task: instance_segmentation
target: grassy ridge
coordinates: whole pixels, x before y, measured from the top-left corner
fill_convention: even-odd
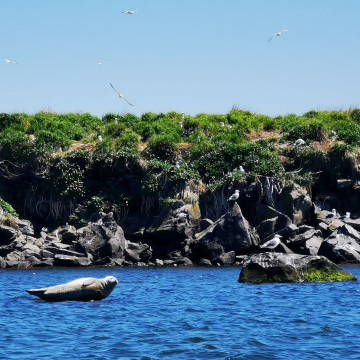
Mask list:
[[[211,195],[227,186],[233,186],[244,180],[238,169],[241,164],[247,171],[246,180],[267,177],[281,181],[311,182],[315,173],[326,170],[331,171],[333,176],[348,176],[346,168],[339,160],[349,153],[356,154],[360,141],[360,110],[338,111],[311,111],[301,116],[291,114],[274,118],[235,109],[223,115],[199,114],[195,116],[187,116],[174,112],[163,114],[145,113],[140,117],[130,114],[107,114],[102,119],[86,114],[56,114],[43,112],[33,115],[19,113],[9,114],[0,114],[0,129],[1,173],[3,180],[19,181],[18,208],[22,198],[28,200],[27,206],[35,206],[41,216],[47,211],[42,209],[44,203],[51,213],[50,220],[67,219],[80,220],[93,210],[107,208],[116,212],[121,216],[142,206],[148,210],[157,203],[171,201],[186,185],[191,184],[200,192]],[[299,137],[306,141],[306,147],[292,146]]]

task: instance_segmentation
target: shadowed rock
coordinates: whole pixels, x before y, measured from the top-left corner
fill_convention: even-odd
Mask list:
[[[315,282],[338,281],[356,280],[356,277],[350,273],[342,269],[326,258],[322,256],[311,256],[295,254],[289,254],[271,253],[267,253],[257,254],[253,255],[244,261],[238,282],[255,283],[278,282]]]
[[[243,216],[239,205],[235,202],[229,212],[216,221],[203,232],[199,234],[199,235],[194,246],[192,257],[197,261],[203,258],[208,259],[213,262],[220,258],[221,255],[228,252],[233,251],[237,254],[249,254],[255,249],[259,241],[257,237],[253,232],[247,220]]]

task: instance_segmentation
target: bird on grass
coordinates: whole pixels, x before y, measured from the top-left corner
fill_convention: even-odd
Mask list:
[[[134,105],[127,100],[123,95],[123,94],[116,90],[112,84],[110,82],[110,84],[113,89],[119,96],[121,98],[129,104],[129,105],[134,106]]]
[[[236,201],[238,199],[239,195],[239,190],[235,190],[234,194],[233,194],[229,197],[228,201]]]
[[[275,234],[273,238],[274,239],[272,239],[268,241],[263,244],[259,245],[261,249],[262,248],[267,248],[272,250],[273,251],[279,245],[281,240],[280,241],[281,235]]]
[[[294,144],[296,146],[300,146],[305,144],[305,141],[302,139],[300,138],[296,140]]]
[[[270,37],[268,41],[270,41],[273,37],[277,37],[281,36],[283,32],[287,32],[289,30],[282,30],[278,32]]]

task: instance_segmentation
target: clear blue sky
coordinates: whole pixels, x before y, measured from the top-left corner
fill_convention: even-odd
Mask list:
[[[360,0],[0,0],[0,112],[25,112],[31,114],[41,111],[90,113],[100,117],[109,112],[119,113],[130,112],[139,115],[149,111],[157,113],[175,111],[193,115],[200,113],[227,113],[233,106],[254,112],[274,116],[291,113],[302,114],[310,110],[337,110],[360,107],[360,20]],[[129,106],[110,88],[110,81],[134,106]],[[273,34],[284,29],[289,31],[268,41]],[[134,15],[123,14],[124,10],[138,10]],[[3,58],[15,60],[18,64],[6,63]]]

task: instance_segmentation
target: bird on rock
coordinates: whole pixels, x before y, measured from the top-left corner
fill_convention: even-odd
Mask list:
[[[263,244],[260,245],[260,248],[267,248],[272,250],[273,251],[279,245],[281,241],[280,239],[281,235],[275,234],[273,238],[274,239],[272,239],[268,241]]]
[[[229,197],[228,201],[236,201],[238,199],[239,195],[239,190],[235,190],[234,194],[233,194]]]

